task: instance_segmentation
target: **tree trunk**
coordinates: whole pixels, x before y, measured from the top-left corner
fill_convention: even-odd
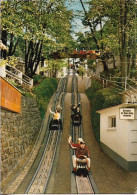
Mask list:
[[[130,78],[131,64],[131,54],[129,52],[127,55],[127,76]]]
[[[13,32],[10,36],[10,43],[9,47],[8,56],[11,56],[12,54],[13,42]]]
[[[8,34],[6,30],[2,30],[2,35],[1,33],[2,38],[1,36],[2,43],[6,46],[7,46],[7,36]],[[1,53],[1,57],[5,59],[6,59],[7,55],[7,51],[6,50],[2,50]]]
[[[28,44],[26,40],[25,39],[25,72],[28,76],[30,70],[29,69],[29,57],[31,50],[31,46],[32,42],[31,40]],[[28,45],[28,46],[27,47],[27,45]]]
[[[80,0],[80,2],[84,11],[85,15],[86,19],[87,17],[89,28],[90,26],[91,33],[94,41],[96,45],[98,50],[100,49],[97,38],[96,39],[95,33],[90,22],[88,18],[87,13],[82,0]]]
[[[127,77],[127,68],[128,70],[127,62],[127,58],[124,56],[121,57],[121,61],[122,73],[122,77]]]
[[[102,59],[102,61],[105,73],[106,72],[108,72],[108,67],[105,59]]]
[[[132,59],[132,68],[134,68],[136,64],[136,54],[137,53],[133,52]],[[135,51],[136,51],[136,50],[135,49]]]
[[[116,67],[115,58],[113,54],[112,53],[113,63],[113,68],[116,69]]]
[[[126,33],[127,27],[126,29],[127,21],[127,1],[125,0],[121,0],[120,3],[120,17],[121,33],[120,31],[121,37],[121,61],[122,73],[122,77],[127,77],[127,72],[128,68],[127,61],[127,57],[126,53],[127,49],[127,38]]]
[[[44,41],[41,41],[38,54],[37,61],[37,62],[32,73],[34,75],[36,71],[40,61],[41,57],[42,50],[43,42]]]
[[[86,19],[87,17],[88,24],[90,28],[92,36],[98,50],[100,50],[100,47],[97,39],[95,35],[95,32],[91,24],[89,18],[88,20],[88,15],[85,8],[82,0],[80,0],[80,2],[84,11],[85,15]],[[106,72],[108,72],[108,67],[106,61],[106,59],[102,58],[101,57],[103,65],[105,73]],[[101,32],[101,37],[103,37],[103,33],[102,35],[103,32],[101,28],[100,34]],[[103,44],[101,46],[103,51]],[[100,20],[100,22],[101,27],[102,25]]]
[[[19,43],[19,37],[16,42],[14,41],[14,36],[13,33],[10,35],[10,46],[9,46],[9,52],[8,52],[8,56],[11,56],[14,55],[15,51],[18,44]],[[15,43],[14,42],[15,42]]]
[[[15,55],[14,54],[16,50],[16,48],[19,43],[19,37],[14,45],[14,47],[13,47],[11,55]]]

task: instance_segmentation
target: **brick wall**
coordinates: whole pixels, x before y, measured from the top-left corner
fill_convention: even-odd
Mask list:
[[[1,173],[2,179],[3,179],[8,176],[8,173],[14,169],[17,165],[20,160],[22,159],[26,152],[28,147],[33,145],[36,137],[37,136],[40,129],[41,123],[40,113],[36,102],[34,98],[26,97],[22,96],[21,101],[21,113],[15,113],[7,110],[1,109],[1,158],[2,164],[1,169],[2,175]]]

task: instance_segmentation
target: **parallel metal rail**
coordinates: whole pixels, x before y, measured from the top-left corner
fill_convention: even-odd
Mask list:
[[[17,185],[17,188],[13,183],[14,188],[15,188],[13,192],[11,192],[15,194],[38,193],[44,193],[45,190],[48,183],[48,182],[52,168],[52,166],[56,152],[57,145],[60,137],[61,131],[49,131],[49,123],[51,119],[51,116],[49,115],[46,125],[46,132],[43,138],[43,140],[38,153],[38,151],[37,150],[37,154],[32,156],[36,156],[35,159],[33,157],[33,163],[30,155],[30,159],[26,165],[26,167],[30,160],[31,168],[27,171],[26,175],[24,170],[23,172],[23,177],[19,177],[18,184],[16,181]],[[64,99],[66,90],[67,82],[67,78],[64,78],[60,80],[60,81],[58,89],[54,97],[54,103],[53,110],[57,106],[55,105],[60,104],[64,110]],[[35,150],[32,152],[35,153]]]
[[[82,177],[78,176],[75,176],[76,187],[77,189],[77,193],[81,193],[84,194],[89,193],[91,194],[95,193],[92,183],[91,177],[89,176],[85,177],[81,176]],[[78,84],[76,76],[73,76],[72,81],[72,104],[78,104],[80,101],[80,94],[78,92]],[[71,128],[72,137],[72,141],[75,142],[76,142],[77,138],[79,137],[83,137],[83,129],[81,124],[78,128],[78,126],[75,126],[74,128],[73,124]],[[73,155],[75,152],[76,151],[73,151]]]
[[[32,194],[44,193],[44,192],[46,189],[48,183],[52,168],[53,162],[55,157],[56,151],[57,146],[60,134],[60,131],[53,130],[49,132],[49,134],[46,146],[41,159],[38,167],[30,183],[25,192],[25,193]],[[54,110],[58,102],[62,107],[63,101],[62,102],[63,93],[61,92],[64,92],[66,87],[66,82],[67,80],[62,79],[62,84],[60,84],[60,87],[57,93],[56,94],[54,101],[55,102],[54,106]]]

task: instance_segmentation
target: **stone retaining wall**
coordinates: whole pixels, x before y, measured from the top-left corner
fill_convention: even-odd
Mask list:
[[[34,98],[26,97],[22,96],[21,105],[21,112],[20,114],[12,112],[7,110],[1,109],[1,158],[2,164],[1,169],[2,175],[1,173],[2,179],[2,180],[8,176],[9,172],[10,172],[16,167],[18,163],[24,156],[27,151],[28,146],[33,146],[35,140],[38,133],[40,129],[41,123],[40,113],[36,102]]]

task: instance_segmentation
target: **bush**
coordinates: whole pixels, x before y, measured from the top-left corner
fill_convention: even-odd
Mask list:
[[[91,87],[87,89],[86,93],[88,94],[86,95],[90,95],[89,96],[96,91],[102,88],[102,84],[99,82],[95,80],[92,80],[92,82]]]
[[[104,104],[105,100],[104,96],[102,95],[103,94],[97,91],[96,93],[95,91],[94,95],[93,93],[90,99],[91,101],[91,107],[92,105],[91,114],[91,120],[94,134],[97,141],[100,142],[100,116],[97,112],[96,114],[96,111],[102,109],[102,105]]]
[[[42,76],[43,75],[37,75],[33,76],[33,81],[34,85],[35,85],[41,82]]]
[[[121,96],[117,94],[119,92],[116,89],[106,88],[101,89],[101,84],[97,81],[94,80],[91,86],[86,92],[87,95],[90,100],[91,106],[91,120],[94,134],[97,141],[100,142],[100,113],[99,115],[96,111],[113,106],[120,104],[121,104]]]
[[[136,69],[132,69],[130,73],[131,79],[133,77],[137,78],[137,70]]]
[[[83,76],[85,73],[86,72],[84,67],[83,66],[79,66],[78,71],[80,76]]]
[[[53,78],[45,78],[45,79],[41,81],[41,83],[34,87],[33,90],[34,94],[36,94],[36,97],[40,111],[41,118],[43,119],[46,111],[47,109],[48,104],[50,100],[50,99],[56,90],[57,88],[57,79]]]

